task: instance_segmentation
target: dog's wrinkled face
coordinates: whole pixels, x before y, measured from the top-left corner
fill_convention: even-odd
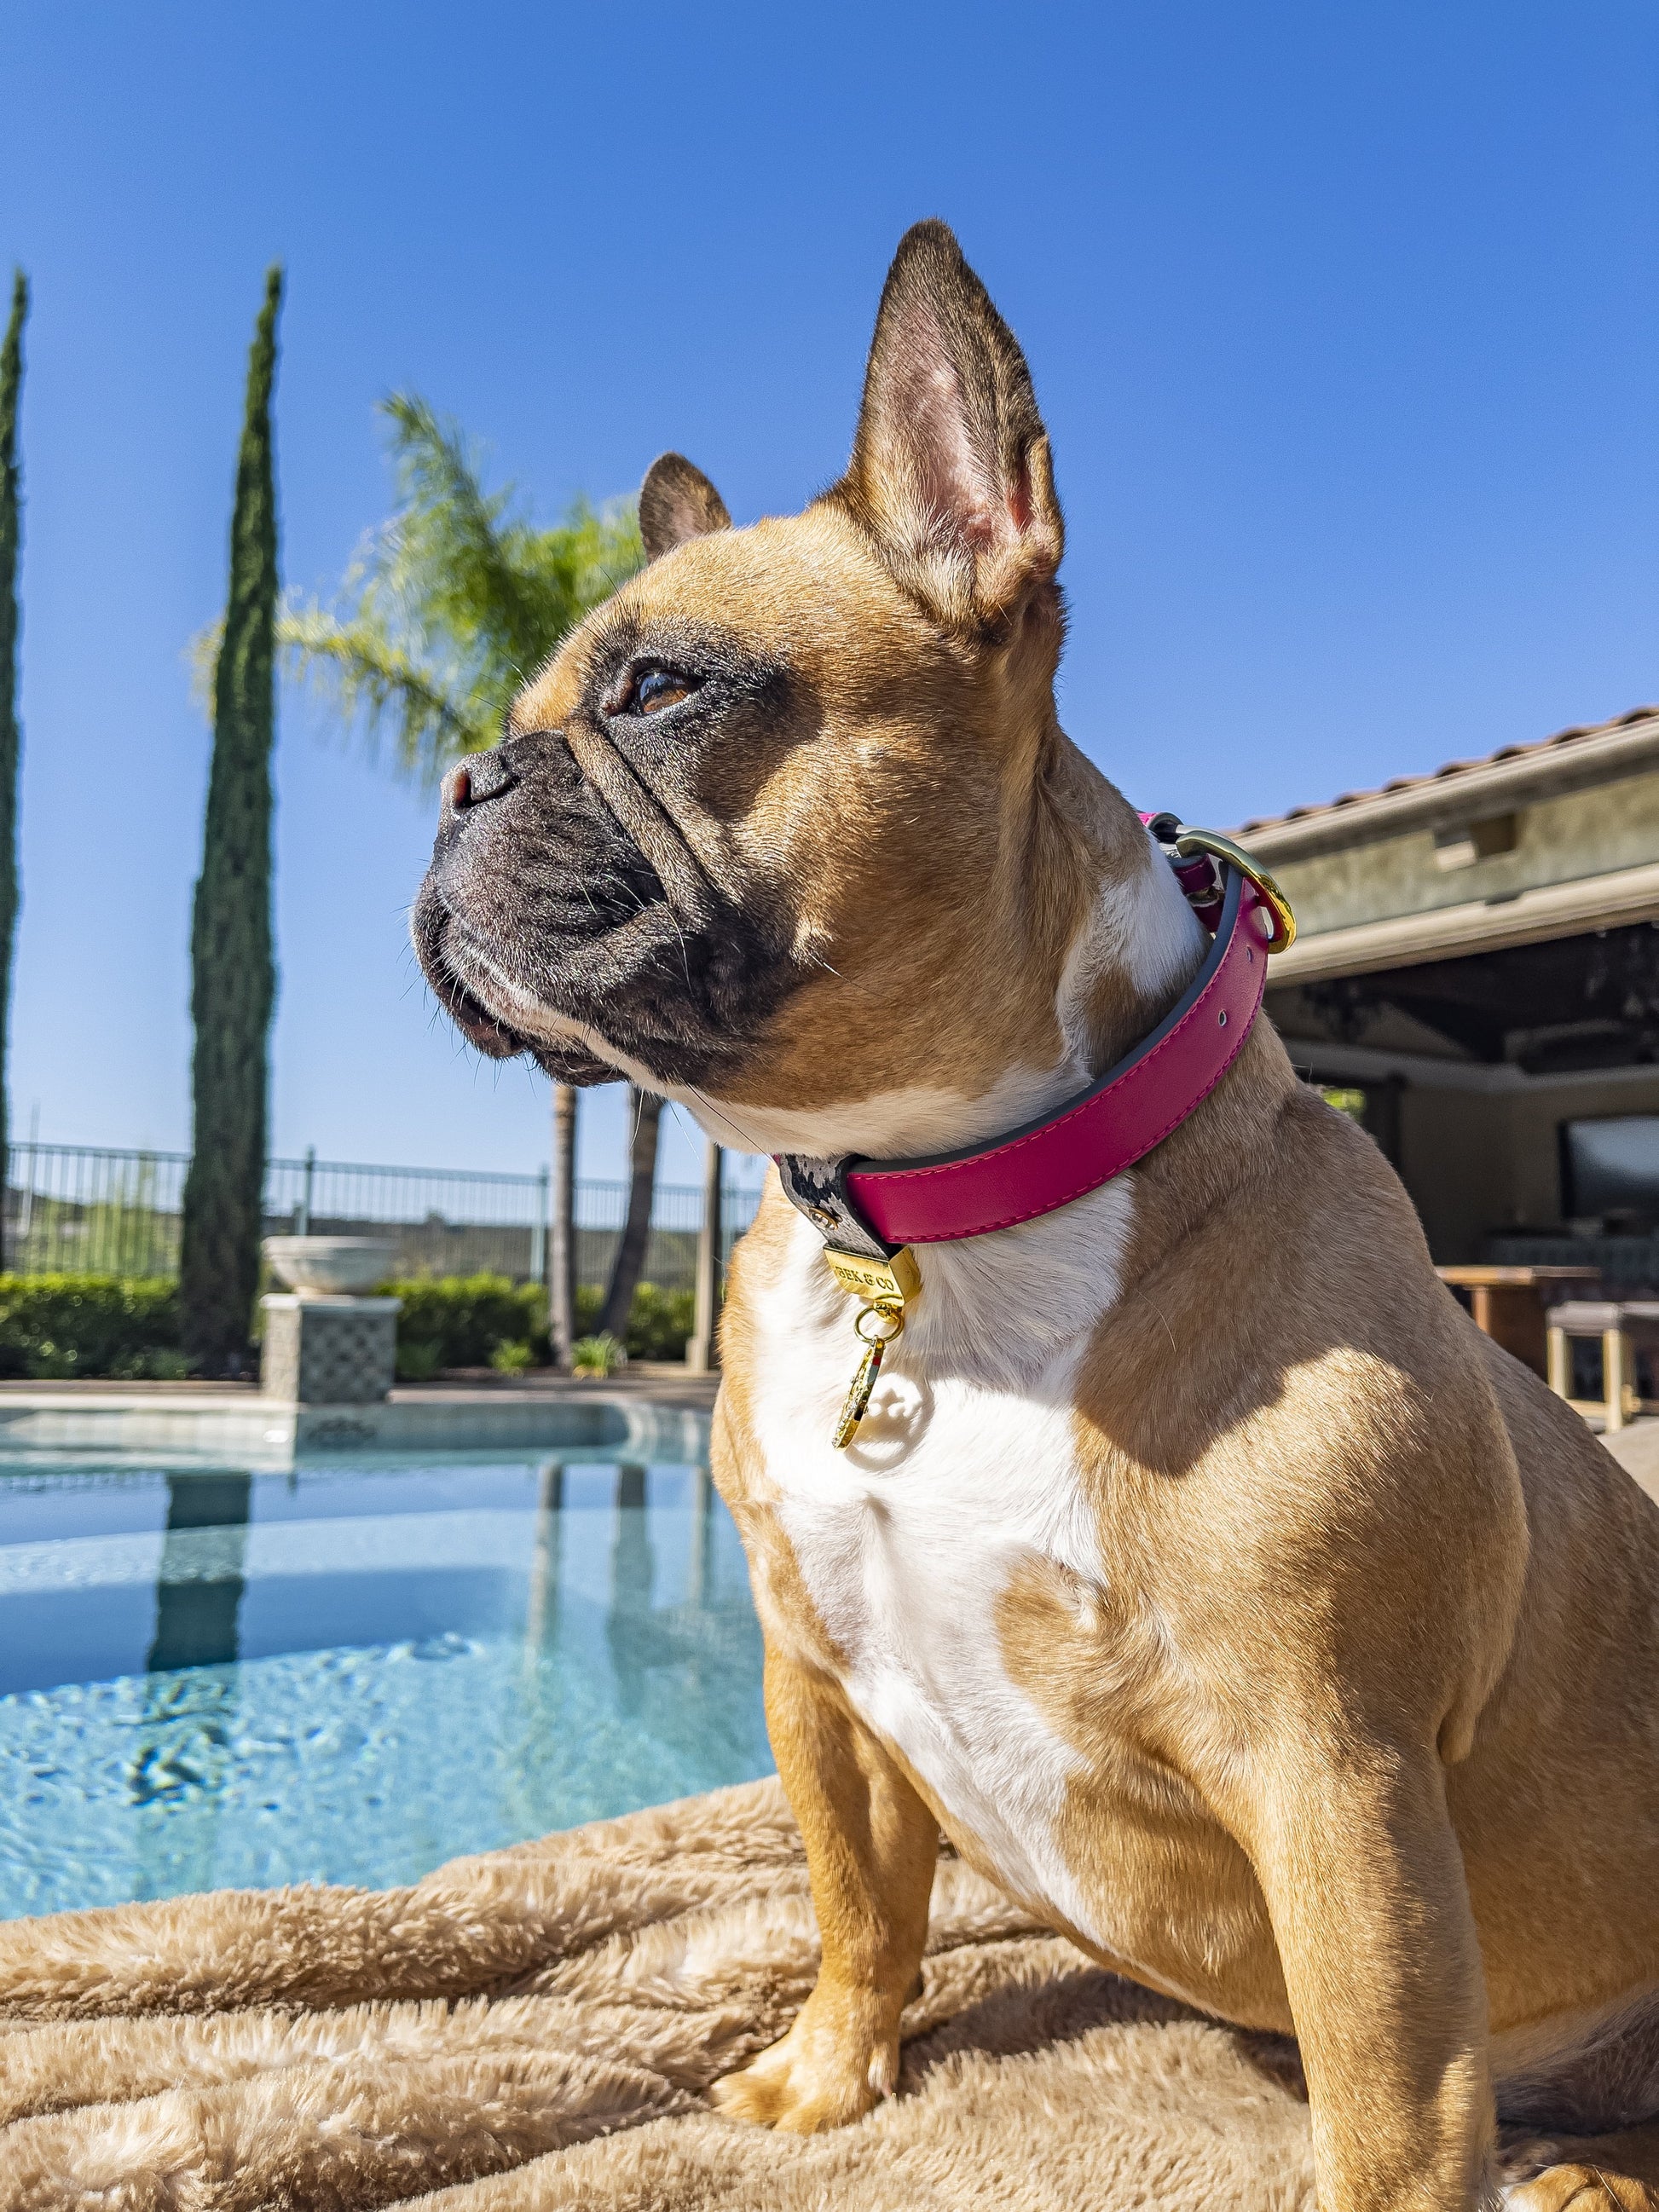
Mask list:
[[[944,226],[925,223],[907,235],[884,293],[853,463],[845,480],[800,516],[733,531],[714,487],[676,455],[655,465],[641,492],[641,526],[651,564],[577,630],[515,705],[503,744],[451,772],[434,859],[416,911],[416,940],[431,984],[475,1043],[497,1055],[528,1049],[557,1077],[587,1083],[629,1073],[657,1087],[799,1107],[860,1095],[891,1075],[864,1066],[861,1039],[902,1040],[908,1079],[990,1080],[1010,1056],[1054,1057],[1054,1001],[1030,989],[1032,960],[1054,975],[1075,926],[1086,869],[1034,864],[1033,838],[1048,834],[1060,751],[1051,690],[1060,640],[1060,523],[1044,436],[1022,356]]]

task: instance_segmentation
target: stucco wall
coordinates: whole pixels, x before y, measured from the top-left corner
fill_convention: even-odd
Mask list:
[[[1427,830],[1304,860],[1274,862],[1274,871],[1289,896],[1301,930],[1308,935],[1486,899],[1501,900],[1522,891],[1659,861],[1659,774],[1650,773],[1542,801],[1519,811],[1516,849],[1461,868],[1443,869],[1437,865],[1433,836]]]

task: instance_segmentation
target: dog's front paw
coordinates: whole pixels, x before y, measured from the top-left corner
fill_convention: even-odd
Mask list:
[[[840,2126],[859,2118],[896,2087],[898,2068],[897,2032],[877,2038],[859,2015],[866,2008],[833,1993],[815,1990],[787,2034],[744,2069],[716,2082],[708,2094],[716,2109],[731,2117],[784,2130],[805,2134]]]
[[[1644,2181],[1610,2171],[1598,2164],[1575,2163],[1553,2165],[1534,2179],[1503,2189],[1500,2200],[1506,2212],[1653,2212],[1659,2204],[1659,2194]]]

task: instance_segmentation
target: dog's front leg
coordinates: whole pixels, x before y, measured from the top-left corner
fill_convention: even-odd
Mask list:
[[[741,2118],[799,2132],[811,2132],[855,2119],[896,2085],[899,2018],[914,1989],[924,1948],[939,1834],[933,1815],[874,1736],[858,1721],[830,1678],[779,1653],[769,1644],[764,1673],[768,1729],[780,1774],[804,1838],[810,1881],[822,1939],[822,1960],[817,1984],[788,2033],[747,2068],[718,2083],[712,2095],[719,2108]]]
[[[1488,2172],[1495,2127],[1482,1963],[1459,1849],[1446,1808],[1443,1770],[1433,1750],[1352,1740],[1340,1729],[1316,1729],[1278,1761],[1259,1800],[1248,1844],[1267,1901],[1310,2091],[1320,2212],[1464,2212],[1497,2202]]]

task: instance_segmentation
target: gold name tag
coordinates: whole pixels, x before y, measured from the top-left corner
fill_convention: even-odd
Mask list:
[[[842,1289],[871,1303],[896,1303],[901,1306],[920,1296],[921,1280],[919,1266],[909,1246],[902,1247],[890,1261],[874,1260],[826,1246],[823,1258]]]

